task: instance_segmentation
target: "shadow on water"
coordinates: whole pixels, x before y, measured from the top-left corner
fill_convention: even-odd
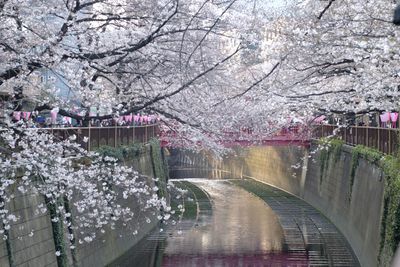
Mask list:
[[[122,267],[133,266],[143,267],[150,266],[271,266],[308,266],[307,255],[295,252],[287,252],[283,230],[277,217],[272,210],[265,202],[244,190],[226,181],[192,179],[189,181],[208,194],[212,205],[202,205],[208,208],[212,207],[212,212],[205,210],[198,212],[198,216],[194,219],[183,221],[177,225],[168,227],[161,232],[159,228],[155,229],[134,247],[118,260],[109,265]]]

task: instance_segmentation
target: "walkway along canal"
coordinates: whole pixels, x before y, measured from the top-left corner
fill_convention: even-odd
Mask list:
[[[316,210],[303,201],[285,192],[253,180],[222,180],[188,179],[183,182],[176,180],[180,185],[185,187],[191,191],[196,208],[193,216],[187,216],[180,224],[164,229],[156,229],[136,246],[110,266],[252,266],[360,266],[346,240],[328,220]]]

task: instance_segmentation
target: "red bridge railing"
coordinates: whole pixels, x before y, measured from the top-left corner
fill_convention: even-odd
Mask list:
[[[76,136],[76,141],[81,144],[82,147],[88,150],[93,150],[101,146],[109,146],[114,147],[133,144],[133,143],[138,142],[144,143],[157,136],[158,136],[159,130],[158,124],[151,124],[153,125],[133,126],[98,127],[82,127],[60,128],[44,128],[44,129],[52,132],[58,139],[64,140],[74,135]]]
[[[290,126],[274,132],[253,132],[252,129],[243,129],[239,131],[223,131],[220,135],[216,137],[217,143],[226,147],[235,147],[239,146],[244,147],[258,145],[281,146],[293,145],[298,146],[309,146],[311,137],[311,132],[308,127],[300,126]],[[160,139],[163,147],[170,147],[179,148],[191,145],[196,145],[201,146],[202,141],[197,141],[196,143],[189,141],[189,138],[185,138],[172,130],[166,131],[160,133]]]
[[[316,127],[313,132],[313,138],[320,138],[334,135],[339,137],[347,143],[347,144],[355,146],[356,145],[363,145],[369,147],[374,148],[386,154],[395,154],[397,151],[399,143],[398,137],[399,129],[393,128],[385,128],[362,126],[353,126],[345,127],[333,125],[322,125]]]

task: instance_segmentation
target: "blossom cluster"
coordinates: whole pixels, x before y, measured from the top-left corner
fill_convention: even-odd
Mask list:
[[[0,167],[2,171],[0,175],[0,220],[3,224],[2,234],[7,238],[7,233],[3,230],[8,230],[20,219],[11,207],[11,202],[17,197],[29,194],[41,197],[43,200],[36,204],[32,203],[36,215],[50,214],[51,221],[55,223],[62,222],[70,231],[68,238],[81,243],[93,241],[97,236],[117,227],[127,227],[133,234],[137,233],[141,223],[139,219],[144,216],[149,224],[155,217],[167,224],[174,212],[171,207],[166,197],[161,195],[159,190],[174,190],[173,183],[165,184],[157,178],[151,178],[141,175],[134,168],[120,162],[115,158],[84,150],[78,143],[74,142],[74,135],[65,140],[59,140],[49,132],[41,129],[27,128],[20,124],[3,128],[0,134],[1,145],[0,158]]]

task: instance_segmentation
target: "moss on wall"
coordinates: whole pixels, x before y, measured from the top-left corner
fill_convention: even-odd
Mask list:
[[[319,145],[323,147],[322,148],[320,152],[320,184],[322,184],[325,173],[329,166],[329,161],[332,157],[333,163],[336,164],[340,158],[342,146],[344,143],[344,141],[339,139],[333,138],[323,138],[319,140]]]
[[[102,146],[95,151],[99,153],[99,154],[105,157],[106,156],[112,157],[117,159],[121,162],[125,162],[133,160],[138,158],[143,151],[144,151],[145,147],[143,143],[134,143],[134,144],[127,146],[114,147],[108,146]]]
[[[9,261],[9,265],[10,267],[14,267],[15,266],[14,259],[12,251],[10,238],[10,234],[8,230],[4,230],[4,235],[6,238],[5,242],[6,246],[8,261]],[[4,229],[4,225],[3,223],[3,227]]]
[[[1,223],[2,228],[4,231],[4,238],[6,238],[5,241],[7,254],[9,265],[10,267],[14,267],[15,266],[14,259],[12,251],[11,243],[10,238],[10,234],[9,230],[6,229],[4,222]],[[0,197],[0,203],[4,203],[4,201],[3,197]]]
[[[68,226],[67,224],[67,228],[69,235],[73,238],[68,238],[70,247],[72,249],[70,249],[72,260],[73,267],[77,267],[78,266],[78,262],[76,252],[76,241],[75,237],[74,228],[73,229],[74,222],[72,216],[67,216],[66,219]],[[65,196],[64,195],[63,202],[64,208],[66,213],[72,214],[72,210],[71,210],[68,198]],[[71,247],[72,245],[74,248],[73,250]]]
[[[161,148],[160,143],[158,139],[151,139],[149,143],[150,145],[150,149],[152,165],[153,169],[154,177],[158,179],[156,182],[156,184],[159,189],[158,193],[159,197],[164,197],[167,195],[166,188],[166,184],[168,180],[168,170],[166,161]]]
[[[367,147],[360,145],[359,145],[352,149],[352,156],[350,174],[349,196],[349,201],[351,201],[352,194],[354,182],[356,174],[357,169],[359,164],[359,158],[363,158],[374,164],[378,164],[383,157],[383,154],[377,150]]]
[[[52,227],[53,236],[55,247],[56,252],[60,253],[61,254],[57,256],[57,263],[58,267],[67,267],[67,256],[66,254],[65,243],[63,225],[62,220],[57,212],[57,206],[59,201],[55,201],[45,196],[45,202],[50,215]]]
[[[381,227],[381,239],[379,257],[379,261],[382,266],[389,266],[390,262],[394,255],[400,241],[400,154],[395,157],[391,156],[386,156],[381,160],[380,164],[385,174],[385,180],[384,203]]]
[[[175,220],[180,220],[181,218],[187,220],[191,219],[195,220],[197,217],[198,209],[196,200],[196,196],[193,191],[190,190],[187,186],[189,182],[181,181],[174,181],[175,186],[180,189],[187,190],[185,197],[181,198],[180,192],[176,191],[172,191],[174,192],[171,194],[171,205],[172,209],[176,211],[174,215],[173,216]],[[179,207],[179,205],[183,205],[184,207],[183,214],[181,211]],[[188,201],[188,199],[192,199],[194,201]]]
[[[375,149],[359,145],[352,149],[352,157],[350,175],[350,187],[349,191],[351,200],[352,192],[357,169],[359,165],[359,160],[362,158],[373,164],[377,165],[381,169],[385,176],[384,196],[382,217],[381,222],[381,234],[380,247],[378,256],[379,266],[390,266],[393,257],[400,241],[400,153],[396,156],[385,155]]]

